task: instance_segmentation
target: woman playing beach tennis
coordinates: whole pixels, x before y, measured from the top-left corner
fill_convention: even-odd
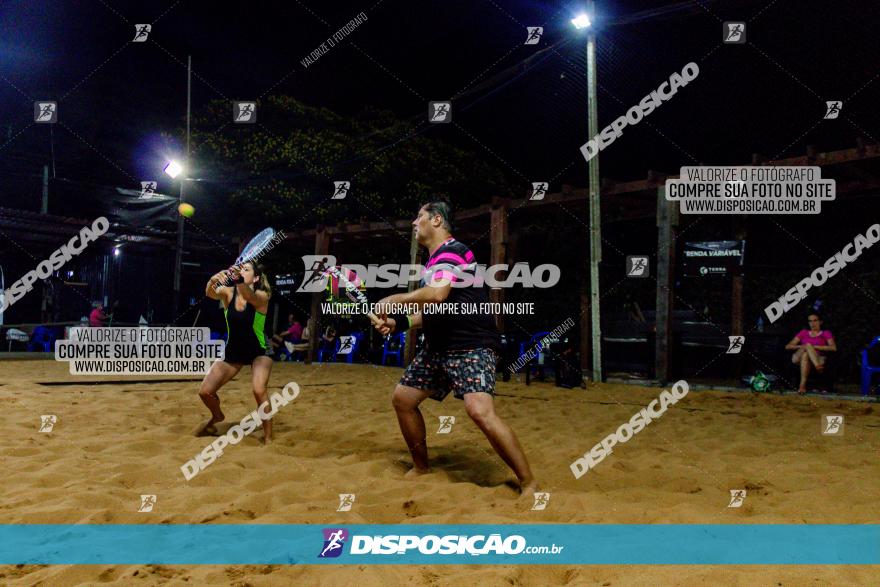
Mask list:
[[[217,434],[215,424],[224,420],[217,391],[237,374],[244,365],[251,365],[253,393],[258,406],[268,401],[267,386],[273,363],[272,359],[266,355],[267,343],[264,331],[266,315],[272,290],[261,268],[253,262],[245,262],[213,275],[207,283],[205,293],[210,298],[222,301],[227,325],[227,338],[224,360],[214,362],[202,382],[199,391],[199,396],[211,412],[211,418],[197,430],[196,434]],[[272,438],[271,420],[263,420],[264,442],[268,443]]]

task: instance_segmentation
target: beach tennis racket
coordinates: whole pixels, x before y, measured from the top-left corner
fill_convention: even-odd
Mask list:
[[[246,262],[252,261],[261,255],[267,249],[274,239],[276,234],[274,230],[270,227],[265,229],[252,238],[242,250],[234,265],[239,265]]]
[[[277,233],[271,227],[263,230],[251,239],[243,249],[233,265],[233,267],[242,265],[244,263],[251,262],[260,257],[273,242]],[[240,282],[231,277],[227,281],[227,285],[231,285]]]
[[[369,303],[361,281],[355,272],[342,266],[337,266],[324,269],[328,277],[331,301],[341,302],[343,303],[347,301],[353,303],[367,306]],[[375,324],[381,324],[383,323],[372,311],[365,314]]]

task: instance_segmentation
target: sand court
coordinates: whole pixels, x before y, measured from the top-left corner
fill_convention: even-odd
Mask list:
[[[66,364],[52,361],[7,361],[0,363],[0,451],[5,467],[0,514],[2,524],[387,524],[394,523],[763,524],[859,524],[875,522],[880,469],[877,458],[880,420],[875,404],[823,398],[694,390],[577,480],[568,466],[656,398],[661,389],[612,384],[590,385],[587,390],[567,390],[543,384],[498,383],[496,409],[518,435],[544,491],[552,494],[545,511],[531,511],[532,501],[519,499],[512,473],[494,452],[456,399],[423,402],[433,472],[414,480],[403,479],[411,463],[390,403],[390,393],[401,372],[398,368],[342,364],[275,364],[268,393],[272,394],[293,380],[302,388],[299,396],[274,416],[275,443],[262,447],[258,428],[187,482],[179,468],[214,439],[193,436],[192,429],[206,416],[197,396],[198,378],[167,377],[170,381],[70,376]],[[284,585],[294,581],[320,585],[343,583],[437,585],[468,584],[576,585],[701,584],[870,584],[878,569],[864,566],[661,566],[485,566],[353,567],[91,565],[83,566],[7,566],[0,569],[0,583],[13,585],[140,584]],[[219,426],[221,434],[255,408],[247,369],[219,392],[227,419]],[[844,415],[844,435],[821,435],[823,414]],[[728,508],[732,488],[748,491],[740,507]],[[356,495],[350,511],[337,511],[340,493]],[[156,495],[152,512],[139,512],[141,495]],[[51,432],[40,432],[41,415],[57,416]],[[438,433],[442,417],[455,417],[449,433]]]

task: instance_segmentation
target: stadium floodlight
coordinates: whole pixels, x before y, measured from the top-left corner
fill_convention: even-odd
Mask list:
[[[165,173],[169,175],[170,177],[175,178],[183,172],[183,166],[174,160],[170,160],[164,169]]]
[[[572,18],[571,22],[577,29],[581,29],[586,28],[591,26],[591,22],[590,19],[587,15],[582,13],[573,19]]]

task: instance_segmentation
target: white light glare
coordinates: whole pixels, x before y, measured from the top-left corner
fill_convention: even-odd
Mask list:
[[[591,22],[589,18],[586,14],[580,14],[575,18],[571,20],[572,24],[578,29],[582,29],[591,26]]]
[[[170,177],[175,178],[183,171],[183,167],[177,161],[171,160],[164,169],[165,173],[169,175]]]

